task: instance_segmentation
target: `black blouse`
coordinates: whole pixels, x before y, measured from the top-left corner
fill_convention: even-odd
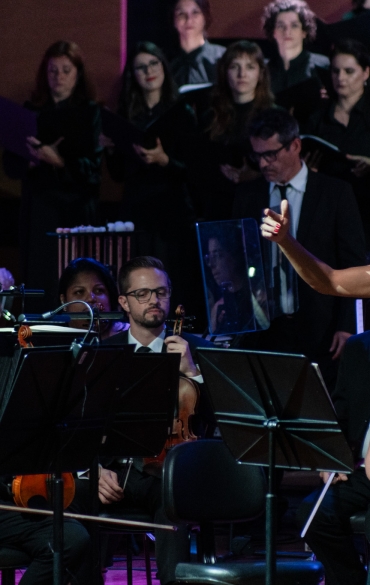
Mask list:
[[[211,43],[206,41],[202,46],[188,53],[181,49],[179,55],[172,60],[171,65],[171,69],[174,79],[178,86],[189,84],[207,83],[208,82],[215,83],[217,79],[217,62],[226,50],[224,46]]]
[[[304,129],[305,133],[317,136],[335,145],[345,154],[360,155],[370,157],[370,100],[368,95],[364,94],[351,110],[347,127],[334,118],[336,102],[331,101],[324,110],[318,111],[310,117]],[[358,202],[365,229],[365,233],[369,246],[370,242],[370,173],[358,178],[351,171],[352,163],[345,164],[334,158],[325,162],[325,166],[320,167],[321,171],[349,182],[352,186]]]
[[[283,61],[279,54],[268,62],[268,67],[270,72],[272,93],[276,94],[290,87],[300,83],[311,77],[318,77],[318,70],[323,69],[328,69],[330,63],[328,57],[320,54],[312,53],[304,49],[298,56],[290,61],[289,69],[285,69]]]

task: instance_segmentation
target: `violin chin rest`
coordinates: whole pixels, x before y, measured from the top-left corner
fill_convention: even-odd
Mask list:
[[[44,510],[51,510],[51,507],[49,502],[41,495],[34,495],[29,498],[27,503],[27,507],[30,508]]]

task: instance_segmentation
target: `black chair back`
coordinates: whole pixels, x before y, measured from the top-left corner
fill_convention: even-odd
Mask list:
[[[171,521],[176,522],[184,521],[189,523],[208,522],[232,522],[252,519],[262,513],[265,508],[266,480],[262,469],[257,466],[237,463],[222,440],[199,440],[199,441],[183,443],[170,450],[166,457],[163,472],[163,499],[166,512]]]

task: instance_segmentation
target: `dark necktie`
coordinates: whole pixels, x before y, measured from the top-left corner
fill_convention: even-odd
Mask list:
[[[140,346],[136,351],[136,353],[150,353],[152,352],[151,348],[143,346]]]
[[[286,194],[288,187],[290,187],[289,183],[284,185],[277,185],[278,188],[280,192],[281,198],[281,200],[287,199]]]

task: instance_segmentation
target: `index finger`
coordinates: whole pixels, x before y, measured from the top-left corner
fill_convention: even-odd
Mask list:
[[[172,342],[175,343],[186,343],[186,342],[183,338],[178,335],[170,335],[172,336],[167,336],[164,341],[166,344],[167,345]]]

